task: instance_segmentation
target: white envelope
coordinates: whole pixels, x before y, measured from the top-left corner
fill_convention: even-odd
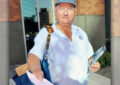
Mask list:
[[[43,81],[38,80],[35,76],[36,75],[34,75],[28,71],[27,72],[28,78],[30,79],[33,84],[38,85],[54,85],[46,79],[43,79]]]

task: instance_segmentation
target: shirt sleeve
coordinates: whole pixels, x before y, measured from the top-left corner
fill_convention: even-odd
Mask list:
[[[88,60],[94,53],[93,48],[87,36],[86,35],[87,39],[87,52]],[[89,77],[90,75],[90,71],[88,66],[87,76]],[[89,64],[88,65],[89,67]]]
[[[85,31],[84,31],[80,28],[77,29],[81,32],[79,33],[82,34],[84,39],[86,40],[86,46],[87,58],[89,59],[94,53],[93,49],[91,44]]]
[[[86,44],[87,48],[86,46],[87,50],[87,54],[88,60],[94,53],[93,48],[90,42],[86,33],[84,31],[84,35],[86,40]]]
[[[42,61],[43,60],[43,56],[45,52],[46,48],[46,44],[47,38],[48,33],[46,28],[42,28],[35,38],[34,40],[34,44],[33,48],[29,51],[29,55],[30,53],[35,55]]]
[[[91,43],[90,43],[88,39],[88,44],[87,48],[88,60],[94,53]]]

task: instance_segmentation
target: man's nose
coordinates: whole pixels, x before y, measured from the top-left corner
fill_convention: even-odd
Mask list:
[[[68,9],[66,7],[64,10],[64,15],[68,15]]]

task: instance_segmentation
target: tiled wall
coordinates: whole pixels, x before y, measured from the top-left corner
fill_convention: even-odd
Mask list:
[[[99,15],[104,15],[104,0],[76,0],[77,8],[77,14],[86,14]]]
[[[20,21],[21,19],[21,13],[20,0],[9,0],[9,21]]]

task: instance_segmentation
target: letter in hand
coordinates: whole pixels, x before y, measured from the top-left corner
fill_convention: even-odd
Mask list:
[[[44,77],[43,72],[42,70],[37,70],[32,73],[36,76],[36,78],[41,81],[42,81]]]
[[[27,74],[29,78],[34,85],[54,85],[48,81],[48,80],[43,78],[42,81],[40,79],[39,81],[37,77],[36,79],[36,76],[28,71],[27,70]],[[41,77],[39,78],[41,79]],[[36,74],[37,74],[37,73],[36,72]]]

